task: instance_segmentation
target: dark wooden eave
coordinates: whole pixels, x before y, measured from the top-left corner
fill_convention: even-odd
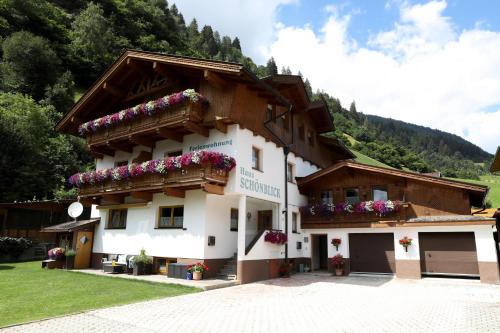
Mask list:
[[[485,186],[464,182],[442,178],[434,177],[412,172],[373,166],[365,164],[349,161],[342,161],[329,167],[314,173],[306,177],[296,177],[299,188],[303,188],[313,181],[342,168],[349,168],[369,172],[415,180],[416,181],[425,182],[431,185],[449,187],[464,190],[469,193],[470,201],[471,205],[478,207],[482,206],[488,192],[489,188]]]

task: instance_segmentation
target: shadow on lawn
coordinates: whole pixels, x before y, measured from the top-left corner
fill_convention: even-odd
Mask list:
[[[6,265],[1,265],[0,263],[0,271],[3,270],[8,270],[16,268],[14,266]]]

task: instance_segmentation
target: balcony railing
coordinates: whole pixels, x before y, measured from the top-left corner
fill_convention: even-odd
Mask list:
[[[201,188],[206,190],[208,184],[214,187],[222,187],[226,185],[229,171],[222,169],[215,168],[210,163],[205,165],[194,165],[178,170],[170,171],[165,175],[153,173],[149,173],[136,177],[116,181],[110,179],[100,183],[88,184],[81,184],[78,190],[78,194],[82,197],[98,197],[103,195],[116,194],[128,194],[132,192],[151,192],[149,193],[167,192],[167,189],[187,190]]]
[[[203,111],[201,103],[187,103],[173,108],[166,112],[157,113],[150,116],[140,117],[127,122],[120,123],[110,127],[100,129],[94,132],[90,132],[85,134],[88,146],[93,146],[106,145],[110,142],[127,141],[137,136],[157,135],[162,132],[157,129],[179,129],[190,123],[197,124],[201,122],[203,118]]]
[[[301,219],[301,224],[302,228],[335,228],[358,227],[364,227],[371,226],[378,223],[397,223],[406,221],[410,204],[408,203],[402,203],[397,211],[389,212],[382,215],[374,212],[366,212],[360,213],[354,212],[350,213],[346,212],[339,213],[325,214],[318,213],[317,216],[302,212]]]

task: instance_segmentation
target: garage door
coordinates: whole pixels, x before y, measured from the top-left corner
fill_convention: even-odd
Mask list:
[[[372,234],[349,234],[350,268],[351,272],[364,272],[387,273],[395,273],[394,237],[392,233],[374,233]]]
[[[422,274],[439,274],[462,275],[479,275],[475,240],[473,232],[457,232],[453,233],[419,233],[419,238],[421,265]]]

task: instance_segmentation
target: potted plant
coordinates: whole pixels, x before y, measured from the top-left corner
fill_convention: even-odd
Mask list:
[[[331,242],[332,245],[335,246],[335,247],[338,252],[338,247],[341,243],[341,239],[339,238],[333,238]]]
[[[144,275],[149,273],[150,274],[152,262],[152,259],[145,254],[145,250],[143,249],[142,248],[139,255],[134,257],[133,264],[133,275],[137,276],[138,275]]]
[[[188,267],[188,271],[192,272],[192,279],[195,280],[201,280],[202,278],[203,272],[208,271],[208,267],[204,264],[200,262],[197,263],[189,266]]]
[[[74,268],[74,263],[75,259],[76,251],[71,248],[67,249],[66,248],[64,255],[65,253],[65,269],[70,270]]]
[[[403,238],[399,240],[399,244],[403,246],[405,248],[405,252],[408,252],[408,247],[412,245],[412,238],[410,238],[406,236],[403,237]]]
[[[192,266],[188,266],[188,267],[186,275],[186,279],[189,280],[193,280],[193,277]]]
[[[290,276],[290,266],[285,263],[281,265],[279,269],[279,275],[280,277],[285,278]]]
[[[338,254],[331,258],[331,265],[334,267],[336,276],[341,276],[343,275],[344,259],[342,255],[340,254]]]

